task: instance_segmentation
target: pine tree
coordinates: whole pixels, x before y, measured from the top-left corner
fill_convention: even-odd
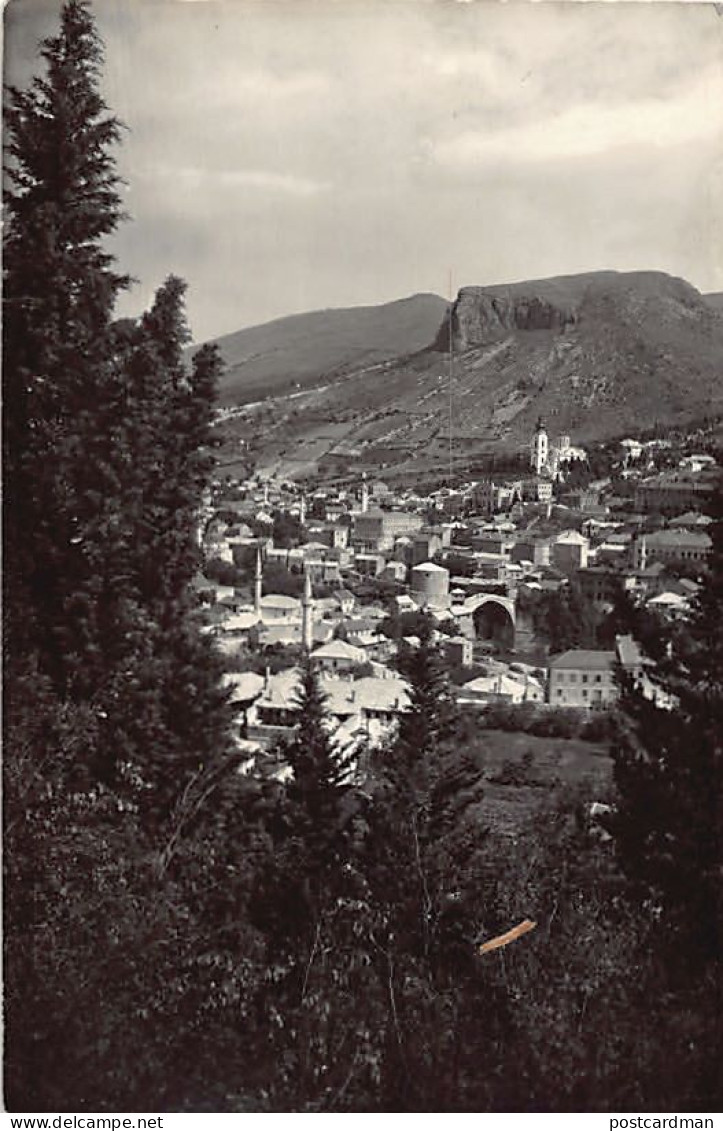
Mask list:
[[[454,889],[459,875],[457,849],[464,836],[464,815],[471,798],[478,798],[480,774],[477,767],[456,740],[458,717],[444,666],[432,640],[430,623],[423,627],[419,647],[410,649],[399,664],[408,682],[409,708],[401,714],[396,736],[375,758],[376,797],[368,846],[367,872],[380,900],[385,903],[397,937],[405,939],[408,952],[429,957],[434,946],[434,934],[449,892]]]
[[[113,302],[128,280],[117,273],[102,243],[121,221],[119,185],[111,152],[120,135],[120,122],[108,114],[98,89],[103,52],[89,13],[78,0],[70,0],[63,9],[60,33],[41,46],[47,72],[26,91],[10,90],[6,114],[8,223],[4,246],[4,447],[5,591],[11,653],[38,647],[57,682],[67,677],[62,626],[69,617],[72,594],[86,582],[84,531],[77,505],[87,490],[87,443],[95,432],[94,411],[100,391],[109,377],[108,338]]]
[[[10,91],[7,119],[8,223],[5,239],[4,568],[7,637],[4,710],[4,813],[7,836],[4,870],[7,1060],[13,1105],[54,1111],[135,1103],[142,1109],[175,1085],[179,1062],[167,1056],[169,1030],[193,1034],[203,1027],[224,966],[224,994],[238,981],[238,921],[241,855],[238,819],[229,817],[236,796],[225,788],[238,762],[229,753],[227,696],[220,686],[220,660],[198,624],[186,585],[197,565],[194,528],[210,464],[210,427],[220,362],[213,349],[201,349],[189,367],[185,359],[184,283],[171,275],[148,314],[138,322],[112,323],[114,301],[125,282],[102,243],[122,218],[112,151],[121,131],[99,96],[102,49],[86,5],[67,0],[58,33],[41,47],[47,71],[26,91]],[[208,929],[214,911],[224,921],[223,934]]]
[[[199,635],[187,589],[199,561],[194,527],[210,467],[210,428],[221,359],[213,348],[201,349],[189,367],[183,351],[190,337],[184,316],[184,281],[170,276],[139,323],[112,324],[113,301],[126,282],[102,244],[121,219],[118,183],[110,150],[120,137],[120,123],[108,114],[98,91],[103,52],[87,8],[76,0],[67,0],[58,36],[46,40],[41,51],[48,71],[26,91],[11,91],[7,122],[11,188],[6,246],[5,423],[5,575],[10,667],[33,655],[59,697],[92,704],[98,720],[97,743],[85,751],[86,770],[108,784],[122,778],[154,813],[168,817],[190,781],[226,750],[228,714],[219,687],[219,662]]]
[[[422,629],[419,648],[409,649],[399,664],[408,683],[409,707],[400,717],[397,734],[375,759],[370,787],[373,798],[362,866],[370,894],[366,916],[373,965],[388,1002],[388,1024],[382,1062],[381,1091],[386,1110],[424,1110],[441,1095],[446,1103],[459,1103],[464,1059],[474,1057],[478,1066],[484,1064],[485,1048],[479,1046],[479,1018],[491,1009],[492,992],[476,962],[474,943],[479,930],[480,896],[475,856],[481,833],[470,813],[481,794],[480,768],[465,750],[461,727],[442,660],[432,641],[431,624]],[[487,1018],[487,1033],[491,1034],[497,1022],[497,1002]]]
[[[409,684],[409,708],[401,715],[392,758],[389,764],[389,772],[409,789],[425,789],[429,783],[429,771],[434,752],[441,740],[449,735],[456,714],[447,676],[437,651],[432,642],[432,626],[427,619],[420,627],[420,646],[401,653],[399,667]]]
[[[289,798],[301,811],[300,828],[307,826],[310,835],[315,836],[338,821],[341,802],[348,789],[352,758],[338,747],[329,731],[329,718],[325,707],[326,699],[311,659],[307,656],[302,663],[297,705],[299,713],[299,723],[293,739],[284,747],[284,756],[293,770],[293,778],[289,786]]]
[[[275,875],[269,892],[260,897],[266,906],[262,913],[283,924],[282,933],[290,937],[306,934],[310,924],[318,922],[323,907],[331,904],[340,888],[341,876],[349,855],[351,818],[353,812],[351,779],[354,758],[338,746],[330,733],[324,695],[311,660],[307,655],[302,663],[296,704],[300,713],[295,735],[280,746],[278,754],[291,768],[292,776],[279,803]]]
[[[613,749],[619,801],[612,825],[623,865],[643,897],[662,910],[665,936],[670,943],[683,945],[689,963],[719,956],[723,930],[723,612],[723,493],[719,487],[713,501],[712,548],[704,583],[689,620],[682,630],[669,634],[671,657],[659,663],[655,680],[673,707],[660,706],[628,683],[624,688],[619,730]]]

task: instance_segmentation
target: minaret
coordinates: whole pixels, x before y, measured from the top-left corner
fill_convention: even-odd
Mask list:
[[[254,595],[254,611],[256,616],[260,619],[261,615],[262,579],[262,569],[261,548],[260,544],[257,544]]]
[[[302,645],[307,651],[311,651],[313,644],[313,605],[311,581],[311,576],[309,572],[305,570],[304,581],[304,588],[302,600]]]
[[[306,513],[306,499],[305,494],[302,494],[300,501],[299,520],[302,527],[305,525]]]
[[[362,475],[361,497],[360,508],[362,513],[366,513],[368,511],[369,501],[369,491],[366,479],[366,471]]]
[[[645,535],[641,534],[635,539],[633,548],[634,560],[633,564],[635,569],[641,572],[645,571],[647,564],[647,541]]]
[[[531,462],[536,474],[539,475],[548,462],[548,436],[541,419],[538,419],[532,446]]]

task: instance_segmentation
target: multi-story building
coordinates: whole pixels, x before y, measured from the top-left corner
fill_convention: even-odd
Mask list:
[[[625,574],[618,569],[603,565],[593,565],[577,571],[577,580],[583,597],[598,606],[609,606],[613,604],[621,588],[629,588],[634,585],[634,581],[629,585]]]
[[[510,567],[512,563],[507,555],[490,553],[475,553],[474,558],[477,573],[480,579],[502,583],[506,583],[510,575]]]
[[[385,559],[381,554],[365,552],[355,554],[354,563],[354,567],[357,573],[366,577],[375,577],[379,575],[385,567]]]
[[[636,510],[646,513],[658,513],[662,515],[677,515],[688,509],[699,510],[705,509],[714,487],[716,474],[707,471],[696,474],[684,471],[672,471],[641,482],[636,486],[635,501]]]
[[[354,515],[351,537],[351,543],[355,548],[365,551],[374,552],[391,549],[396,538],[402,536],[410,536],[418,532],[424,524],[423,516],[412,512],[394,511],[384,511],[380,509],[371,509]]]
[[[602,709],[617,701],[619,690],[616,674],[618,669],[627,674],[647,698],[668,709],[674,705],[671,696],[658,686],[654,679],[654,663],[644,656],[637,642],[629,635],[620,635],[616,637],[615,651],[570,650],[550,660],[548,668],[548,704],[560,707],[583,707],[593,709]]]
[[[443,549],[443,542],[441,534],[434,531],[422,531],[412,536],[410,565],[414,566],[434,558]]]
[[[444,638],[442,642],[446,660],[451,665],[471,666],[473,660],[473,641],[467,637],[461,636]]]
[[[589,544],[588,539],[574,530],[562,532],[554,541],[551,547],[551,564],[565,574],[571,574],[587,567],[587,563]]]
[[[524,500],[533,502],[548,503],[552,501],[553,495],[553,485],[551,480],[539,476],[528,480],[524,480],[522,484],[522,496]]]
[[[281,594],[269,594],[261,597],[260,602],[260,616],[264,623],[270,623],[287,622],[300,619],[301,613],[301,601],[297,598]]]
[[[353,680],[326,673],[321,676],[320,686],[325,698],[325,709],[337,741],[342,745],[359,732],[366,734],[371,741],[380,741],[395,726],[399,715],[409,707],[408,686],[405,681],[394,677],[384,679],[369,677]],[[273,747],[282,739],[292,736],[300,720],[300,682],[298,669],[291,669],[272,675],[268,674],[263,681],[255,680],[245,699],[248,739],[261,747]]]
[[[307,527],[309,535],[313,540],[323,543],[331,548],[338,549],[347,548],[349,541],[349,527],[343,523],[325,522],[312,524]]]
[[[322,557],[305,557],[304,570],[309,573],[313,581],[319,581],[323,583],[338,582],[341,578],[341,564],[338,560]]]
[[[676,562],[688,562],[703,565],[709,556],[712,544],[710,536],[704,531],[673,530],[669,529],[642,535],[636,542],[636,557],[642,568],[656,561],[665,563]]]
[[[351,671],[355,668],[366,663],[367,659],[366,653],[362,649],[342,640],[333,640],[318,647],[311,653],[311,657],[315,664],[321,672],[331,674]]]
[[[511,561],[517,564],[527,561],[539,566],[546,566],[550,564],[550,540],[546,538],[537,538],[522,535],[512,546],[510,555]]]
[[[584,489],[577,489],[566,492],[560,497],[560,502],[573,509],[585,511],[597,511],[600,507],[600,491],[596,488],[586,488]]]
[[[499,531],[493,530],[482,530],[469,536],[468,543],[475,551],[506,556],[511,548],[511,545],[509,536]]]
[[[498,483],[492,480],[483,480],[476,484],[471,493],[470,502],[478,514],[491,515],[499,511],[506,511],[518,500],[522,498],[522,480]]]
[[[384,524],[385,512],[378,509],[372,509],[354,514],[350,540],[353,547],[359,551],[368,552],[376,552],[381,548],[384,540]]]
[[[602,651],[575,649],[566,652],[550,660],[548,672],[548,702],[553,706],[601,708],[615,701],[618,691],[614,676],[616,653],[612,651]]]

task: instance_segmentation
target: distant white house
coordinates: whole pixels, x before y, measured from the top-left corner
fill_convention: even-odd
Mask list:
[[[370,676],[355,680],[327,675],[320,679],[330,731],[341,741],[364,735],[371,746],[383,741],[394,727],[400,715],[409,705],[407,682],[394,674],[384,678]],[[299,720],[300,670],[293,668],[274,674],[267,674],[247,711],[248,738],[263,748],[275,745],[281,739],[291,735]],[[246,692],[259,685],[250,683],[241,685]]]
[[[301,601],[297,598],[281,594],[268,594],[261,597],[260,604],[261,618],[264,623],[296,620],[301,618]]]
[[[364,664],[367,660],[366,652],[362,649],[342,640],[332,640],[317,648],[311,653],[311,657],[322,672],[331,674],[349,671],[355,667]]]
[[[574,530],[569,530],[563,532],[556,537],[551,547],[551,563],[563,573],[572,573],[587,567],[588,558],[589,542],[587,538]]]
[[[470,680],[458,689],[457,700],[459,704],[506,702],[516,704],[527,702],[543,703],[545,698],[544,687],[540,681],[530,676],[500,672]]]

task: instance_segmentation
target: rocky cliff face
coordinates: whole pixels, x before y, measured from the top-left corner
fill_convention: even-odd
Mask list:
[[[501,291],[493,292],[481,287],[464,287],[459,293],[452,312],[452,321],[455,349],[460,352],[489,342],[499,335],[515,330],[528,331],[545,330],[562,331],[576,321],[576,310],[571,304],[550,301],[533,293],[517,294]],[[446,325],[440,333],[448,338]]]
[[[492,444],[513,449],[528,439],[540,414],[555,432],[574,435],[580,443],[664,422],[678,422],[722,409],[723,318],[690,283],[663,273],[606,271],[498,286],[471,286],[461,289],[452,309],[453,378],[448,380],[449,316],[444,317],[433,348],[387,367],[377,383],[366,374],[358,392],[366,405],[386,403],[388,416],[377,414],[372,426],[357,425],[354,434],[369,455],[378,445],[381,461],[449,458],[448,420],[452,415],[455,451],[465,454]]]
[[[509,333],[543,331],[565,334],[581,322],[600,322],[612,317],[634,324],[638,315],[643,318],[650,312],[655,318],[669,314],[672,308],[689,313],[710,309],[696,290],[686,282],[657,272],[622,273],[606,271],[490,287],[468,286],[460,290],[451,312],[454,348],[458,354],[485,345]],[[445,351],[449,346],[449,320],[447,315],[438,333],[434,348]]]

